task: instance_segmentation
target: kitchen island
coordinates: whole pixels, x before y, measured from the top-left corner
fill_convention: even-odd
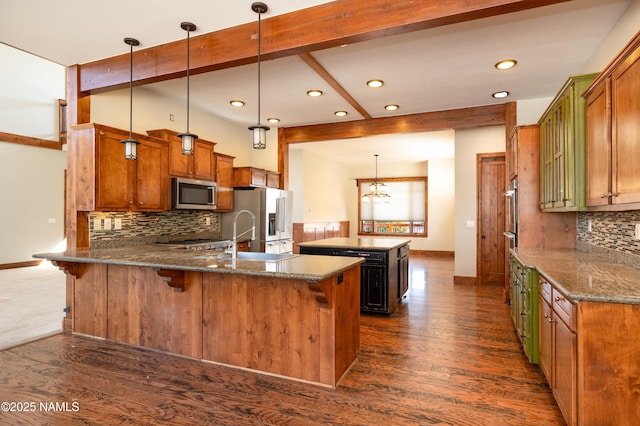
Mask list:
[[[232,259],[220,252],[201,250],[197,251],[159,245],[145,245],[110,249],[90,250],[72,250],[61,253],[35,254],[35,258],[50,260],[73,278],[68,281],[66,331],[153,349],[207,361],[322,385],[334,388],[355,361],[359,347],[359,282],[362,259],[295,255],[281,256],[276,259]]]
[[[361,257],[366,260],[361,269],[360,288],[360,311],[366,313],[392,315],[396,310],[399,302],[408,290],[408,284],[409,240],[394,238],[347,238],[338,237],[299,243],[300,253],[306,254],[357,257]]]

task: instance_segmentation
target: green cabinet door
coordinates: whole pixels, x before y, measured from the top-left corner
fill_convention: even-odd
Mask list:
[[[540,129],[540,204],[542,209],[546,211],[577,211],[586,210],[586,151],[585,128],[585,101],[581,96],[598,74],[589,74],[569,78],[539,121]]]

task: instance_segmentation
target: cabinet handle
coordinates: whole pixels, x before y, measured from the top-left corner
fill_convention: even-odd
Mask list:
[[[602,193],[601,198],[613,197],[617,197],[619,195],[616,193],[611,193],[611,192],[607,194],[603,194]]]

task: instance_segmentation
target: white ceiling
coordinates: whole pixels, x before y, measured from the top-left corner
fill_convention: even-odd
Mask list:
[[[575,0],[570,2],[472,21],[314,52],[313,56],[370,115],[377,117],[451,109],[505,102],[491,97],[494,91],[507,90],[510,94],[506,101],[552,97],[570,75],[578,74],[629,4],[629,0]],[[0,20],[0,41],[63,65],[79,64],[128,52],[129,47],[123,43],[123,37],[136,37],[143,48],[186,38],[179,22],[190,21],[199,27],[192,36],[256,20],[257,16],[250,8],[251,2],[212,0],[135,0],[114,0],[89,3],[85,0],[4,0]],[[294,56],[262,62],[262,123],[269,117],[281,118],[280,126],[294,126],[363,118],[300,58]],[[247,126],[257,123],[257,65],[252,64],[191,77],[190,105]],[[425,148],[428,140],[442,141],[442,133],[395,136],[391,147],[384,136],[367,141],[367,153],[380,153],[380,162],[425,161],[434,150]],[[301,144],[297,148],[313,147],[317,154],[332,157],[339,145],[344,163],[363,158],[359,140],[317,144]],[[144,86],[182,105],[186,105],[186,83],[184,78]],[[325,3],[317,0],[281,0],[268,2],[269,10],[263,18]],[[494,64],[505,57],[518,59],[518,67],[508,71],[496,71]],[[375,78],[383,79],[386,85],[378,89],[367,88],[365,81]],[[325,96],[310,99],[305,92],[313,87],[323,90]],[[241,109],[229,107],[230,99],[243,99],[247,105]],[[388,112],[382,107],[389,103],[400,104],[400,110]],[[335,110],[346,110],[350,114],[341,120],[333,115]],[[412,143],[420,144],[400,150],[401,143]],[[409,152],[409,157],[400,158],[400,152]]]

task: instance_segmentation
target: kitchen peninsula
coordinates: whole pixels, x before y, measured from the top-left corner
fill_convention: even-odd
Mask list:
[[[355,361],[359,347],[359,283],[361,258],[289,255],[275,259],[231,259],[223,253],[205,250],[197,251],[161,245],[141,245],[120,248],[89,250],[70,250],[63,253],[35,254],[34,258],[49,259],[73,278],[69,296],[73,332],[203,360],[322,385],[334,388]]]
[[[299,243],[300,253],[306,254],[321,255],[361,257],[366,259],[361,269],[360,288],[360,312],[392,315],[397,308],[398,302],[408,290],[408,284],[409,240],[394,238],[345,238],[338,237]]]

